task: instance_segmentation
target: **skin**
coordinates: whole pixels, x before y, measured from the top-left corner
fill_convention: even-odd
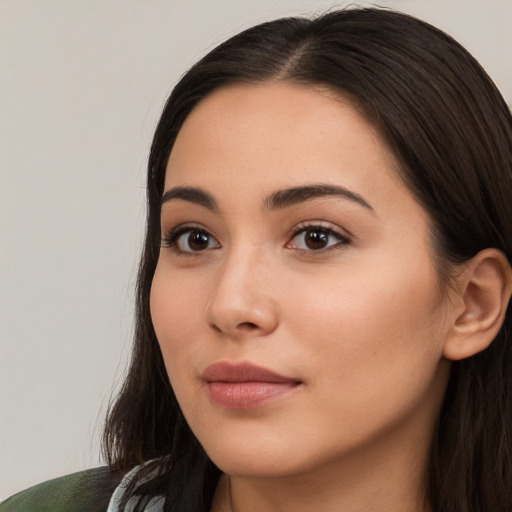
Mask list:
[[[164,190],[185,186],[198,188],[212,196],[218,207],[214,210],[180,197],[163,202],[161,219],[163,243],[151,291],[151,313],[169,377],[187,421],[213,461],[230,477],[233,510],[240,511],[423,511],[428,448],[448,378],[450,364],[443,357],[443,347],[449,335],[454,306],[441,289],[433,261],[428,215],[398,177],[396,161],[372,125],[348,101],[325,90],[282,83],[229,86],[210,95],[197,106],[182,126],[168,163]],[[250,362],[301,382],[289,393],[253,409],[231,410],[220,407],[210,400],[201,373],[217,361]],[[361,197],[368,206],[344,196],[328,195],[269,210],[268,198],[277,191],[320,183],[344,188]],[[207,234],[204,248],[189,245],[188,232],[169,244],[168,233],[183,224]],[[303,230],[307,225],[321,226],[329,247],[309,249]],[[222,478],[211,510],[231,510],[228,481]]]

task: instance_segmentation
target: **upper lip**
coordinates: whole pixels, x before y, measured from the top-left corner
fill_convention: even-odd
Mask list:
[[[246,362],[241,363],[217,362],[208,367],[201,376],[206,382],[262,382],[279,383],[300,382],[296,379],[281,375],[271,370]]]

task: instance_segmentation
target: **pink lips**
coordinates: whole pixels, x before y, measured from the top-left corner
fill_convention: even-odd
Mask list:
[[[219,362],[210,366],[203,372],[202,377],[206,382],[209,397],[218,406],[229,409],[247,409],[256,407],[287,394],[301,383],[295,379],[280,375],[270,370],[247,363],[234,364],[226,362]]]

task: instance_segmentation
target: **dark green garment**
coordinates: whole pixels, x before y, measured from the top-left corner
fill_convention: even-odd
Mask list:
[[[47,481],[16,494],[0,504],[0,512],[103,512],[107,510],[110,498],[120,479],[111,476],[107,466],[84,471]]]

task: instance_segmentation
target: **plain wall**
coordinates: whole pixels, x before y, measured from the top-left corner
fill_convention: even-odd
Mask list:
[[[350,3],[297,0],[0,0],[0,224],[0,498],[46,479],[101,464],[98,436],[108,399],[124,373],[131,341],[134,279],[143,232],[145,166],[152,133],[165,98],[181,74],[208,49],[237,31],[261,21],[290,14],[315,13]],[[512,99],[512,0],[384,0],[378,3],[420,16],[450,33],[472,52],[492,76],[510,103]]]

